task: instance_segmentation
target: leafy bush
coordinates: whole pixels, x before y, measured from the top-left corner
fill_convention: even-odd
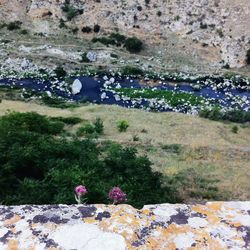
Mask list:
[[[110,142],[106,143],[98,144],[90,139],[83,140],[79,140],[73,137],[68,140],[66,138],[54,137],[51,133],[51,128],[52,124],[47,117],[32,113],[11,113],[0,118],[0,202],[7,205],[20,204],[51,204],[62,203],[71,204],[75,202],[72,191],[80,182],[87,186],[88,190],[87,198],[89,203],[108,203],[107,194],[110,189],[115,186],[119,186],[128,196],[128,203],[137,207],[142,207],[144,204],[170,202],[176,202],[180,200],[171,187],[167,188],[162,186],[162,175],[151,170],[151,164],[147,157],[143,156],[137,156],[137,151],[133,148],[124,148],[121,146]]]
[[[18,21],[16,21],[8,23],[6,27],[8,27],[6,28],[11,31],[14,30],[22,28],[21,27],[22,22]]]
[[[69,125],[75,125],[83,121],[82,120],[82,119],[78,117],[62,117],[58,116],[60,117],[51,117],[50,120],[53,121],[59,121]]]
[[[103,134],[104,130],[104,127],[103,122],[101,118],[96,118],[95,122],[94,123],[95,130],[97,134]]]
[[[88,123],[83,126],[78,128],[77,132],[76,133],[77,136],[92,135],[96,132],[95,130],[95,126],[89,123]]]
[[[232,127],[232,132],[234,133],[238,133],[238,125],[237,127],[236,125]]]
[[[126,39],[125,43],[125,47],[129,52],[133,53],[137,53],[141,51],[143,46],[143,45],[142,41],[135,37],[131,37],[131,38]]]
[[[60,79],[61,79],[67,76],[67,73],[62,66],[57,66],[55,70],[54,69],[54,73],[55,73],[57,78]]]
[[[122,74],[125,75],[136,76],[143,75],[143,70],[140,69],[140,68],[129,66],[124,66],[126,67],[122,68]]]
[[[223,120],[225,121],[229,121],[233,122],[240,123],[250,122],[250,113],[242,110],[234,110],[223,112],[217,107],[216,107],[211,110],[207,109],[205,109],[200,111],[199,114],[200,117],[206,118],[217,121]]]
[[[64,13],[65,11],[68,20],[70,21],[71,20],[79,14],[78,8],[77,10],[74,6],[72,6],[69,4],[65,3],[63,7],[62,5],[62,9]]]
[[[103,122],[100,118],[96,118],[95,122],[93,123],[94,124],[88,123],[83,126],[79,128],[78,129],[76,134],[78,135],[76,136],[90,135],[94,135],[92,136],[97,137],[97,135],[99,135],[103,134],[104,128]]]
[[[113,33],[111,34],[107,37],[102,37],[96,38],[96,37],[92,39],[92,42],[97,43],[95,42],[99,42],[105,45],[111,45],[120,46],[124,44],[126,40],[126,37],[125,36],[118,33]]]
[[[84,26],[82,29],[83,34],[84,33],[88,33],[92,32],[92,29],[88,26]]]
[[[20,34],[25,35],[27,35],[29,33],[28,30],[24,29],[20,31]]]
[[[86,52],[81,55],[81,59],[80,62],[82,62],[89,63],[90,61],[87,56],[87,53]]]
[[[217,121],[221,119],[222,119],[222,115],[219,107],[214,107],[214,108],[210,110],[206,109],[204,109],[199,112],[199,116],[202,117]]]
[[[179,154],[182,152],[182,146],[179,144],[170,144],[166,145],[162,145],[162,146],[161,148],[165,151],[170,153]]]
[[[124,120],[120,120],[122,121],[118,121],[117,126],[119,132],[126,132],[129,126],[129,125],[128,121]]]
[[[79,104],[74,102],[68,102],[61,98],[54,96],[56,97],[50,97],[47,95],[43,95],[42,98],[42,100],[44,104],[49,106],[52,107],[64,109],[69,108],[74,108],[79,106]]]
[[[248,49],[247,52],[246,56],[246,60],[247,64],[250,64],[250,49]]]
[[[94,25],[94,29],[93,29],[95,33],[98,33],[100,30],[100,25],[96,24]]]
[[[62,132],[64,127],[64,123],[60,121],[52,121],[49,119],[43,116],[33,112],[25,113],[12,112],[7,115],[1,117],[0,124],[0,128],[8,128],[8,130],[12,131],[16,130],[21,131],[25,130],[26,131],[42,134],[51,134],[55,135],[60,133]]]

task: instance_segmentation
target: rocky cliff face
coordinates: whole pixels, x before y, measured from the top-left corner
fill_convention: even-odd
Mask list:
[[[174,205],[166,204],[145,206],[142,210],[137,210],[128,205],[109,206],[107,205],[83,205],[73,206],[60,205],[38,206],[18,206],[14,207],[0,206],[0,249],[22,250],[33,249],[48,249],[52,250],[61,249],[114,250],[137,249],[153,250],[182,249],[250,249],[250,202],[210,202],[206,204],[184,205]]]
[[[122,1],[108,0],[92,1],[76,0],[71,0],[69,5],[80,11],[71,21],[67,21],[66,15],[62,8],[65,2],[64,0],[0,0],[0,20],[20,20],[27,24],[26,26],[38,32],[53,33],[53,34],[59,30],[58,23],[60,19],[65,20],[70,25],[77,26],[80,30],[85,26],[89,26],[93,28],[94,24],[100,24],[102,32],[113,31],[119,29],[120,33],[133,34],[145,40],[148,45],[153,44],[164,44],[173,43],[173,49],[186,50],[192,55],[192,50],[195,57],[195,51],[205,60],[215,63],[222,61],[232,67],[242,67],[245,63],[246,51],[250,46],[250,31],[249,27],[250,19],[250,2],[246,0],[164,0],[166,1],[158,0],[151,1],[139,0],[135,1],[129,0]],[[175,46],[180,40],[185,42],[186,46],[180,48]],[[81,36],[90,36],[82,33]]]

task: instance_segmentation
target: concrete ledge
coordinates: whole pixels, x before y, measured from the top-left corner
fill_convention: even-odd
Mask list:
[[[110,205],[50,205],[38,206],[34,205],[14,206],[0,206],[0,250],[10,249],[13,250],[17,249],[32,250],[48,249],[52,250],[61,249],[107,250],[138,249],[232,249],[250,249],[250,202],[209,202],[203,205],[199,204],[190,205],[180,204],[165,204],[145,206],[142,210],[135,209],[129,205],[120,205],[116,206]]]

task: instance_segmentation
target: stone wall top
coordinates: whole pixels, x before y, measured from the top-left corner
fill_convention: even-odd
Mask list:
[[[40,206],[34,205],[12,206],[0,206],[0,249],[25,249],[48,249],[52,250],[61,249],[111,250],[134,249],[244,249],[250,249],[250,202],[209,202],[205,204],[184,205],[186,204],[171,204],[149,205],[140,210],[135,209],[129,205],[53,205],[46,205]]]

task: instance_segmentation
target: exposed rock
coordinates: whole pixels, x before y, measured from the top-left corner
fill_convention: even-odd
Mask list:
[[[249,233],[250,221],[250,202],[209,202],[203,205],[199,204],[190,205],[180,204],[172,204],[150,205],[146,206],[141,210],[137,210],[128,205],[83,205],[74,205],[70,206],[64,205],[30,206],[0,206],[0,249],[81,249],[96,250],[155,249],[250,249],[250,237]]]
[[[97,54],[95,52],[89,51],[86,56],[89,60],[91,62],[95,62],[97,59]]]
[[[71,89],[72,87],[72,94],[76,95],[76,94],[80,93],[80,92],[82,88],[82,84],[80,80],[78,79],[76,79],[73,83]]]
[[[144,39],[146,43],[150,44],[165,43],[173,43],[175,48],[177,41],[183,41],[186,45],[185,49],[179,47],[180,52],[185,51],[191,53],[192,57],[196,57],[199,54],[204,60],[218,64],[222,60],[231,67],[240,67],[245,65],[245,59],[246,51],[249,47],[250,36],[250,32],[248,28],[250,21],[250,17],[249,12],[250,4],[248,0],[224,0],[218,1],[196,0],[178,1],[180,0],[164,1],[158,0],[152,1],[146,6],[144,1],[135,2],[131,0],[126,1],[104,0],[97,2],[78,0],[71,0],[70,3],[73,7],[79,10],[84,10],[82,14],[77,15],[74,19],[74,24],[81,30],[84,25],[93,28],[93,24],[100,23],[103,32],[109,31],[113,32],[118,29],[121,33],[135,35]],[[62,32],[58,25],[60,19],[65,20],[65,13],[61,10],[65,1],[59,0],[43,1],[45,0],[5,1],[1,0],[1,6],[0,21],[11,20],[20,20],[29,28],[33,31],[54,34]],[[157,11],[161,11],[161,16],[157,16]],[[86,34],[79,33],[79,35],[86,36]],[[141,10],[136,9],[141,5]],[[191,44],[187,41],[193,41]],[[136,15],[136,22],[134,18]]]

